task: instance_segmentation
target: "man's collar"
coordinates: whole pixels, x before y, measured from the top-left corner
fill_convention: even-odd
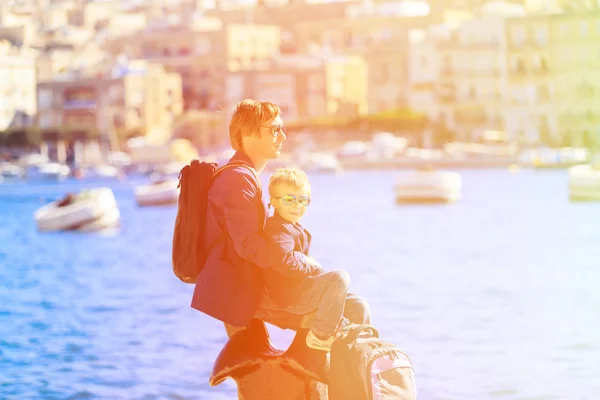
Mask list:
[[[250,158],[247,154],[241,151],[236,151],[235,153],[229,161],[229,162],[234,161],[243,161],[248,163],[254,168],[256,168],[254,164]]]

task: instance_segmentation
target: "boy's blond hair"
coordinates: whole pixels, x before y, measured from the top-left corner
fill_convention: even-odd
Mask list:
[[[238,103],[230,121],[229,130],[230,142],[233,149],[237,151],[242,151],[242,137],[251,135],[260,130],[261,125],[277,117],[280,113],[280,108],[274,103],[266,101],[262,101],[246,99]]]
[[[311,189],[309,179],[307,175],[304,171],[294,168],[279,168],[269,177],[269,187],[268,185],[269,194],[272,198],[274,195],[274,189],[279,186],[283,185],[287,185],[292,186],[298,189],[307,189],[310,194]]]

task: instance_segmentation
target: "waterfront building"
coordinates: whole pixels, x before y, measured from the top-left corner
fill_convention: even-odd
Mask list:
[[[9,40],[0,40],[0,131],[15,127],[21,127],[30,124],[36,112],[36,89],[35,56],[26,50],[15,47]]]
[[[589,12],[587,13],[564,13],[532,15],[508,19],[506,33],[508,45],[507,62],[509,66],[509,89],[511,93],[510,110],[511,118],[509,129],[514,130],[528,142],[576,146],[589,145],[600,138],[600,54],[597,47],[600,40],[600,12]]]
[[[69,139],[74,135],[77,139],[88,139],[99,134],[101,139],[109,141],[113,149],[118,145],[118,136],[124,136],[135,133],[147,136],[150,141],[163,142],[171,136],[171,130],[174,119],[182,113],[182,102],[181,79],[178,74],[166,72],[162,66],[141,61],[134,61],[127,63],[118,63],[108,70],[87,75],[72,74],[63,76],[62,79],[37,83],[37,124],[48,140]]]
[[[186,109],[211,109],[215,110],[223,108],[225,84],[228,72],[236,72],[250,67],[257,62],[268,60],[278,52],[280,43],[280,28],[274,25],[226,24],[216,18],[200,18],[187,24],[175,23],[166,23],[162,25],[150,24],[144,31],[131,36],[108,39],[105,48],[114,55],[123,54],[133,59],[142,59],[163,65],[168,70],[181,74]]]

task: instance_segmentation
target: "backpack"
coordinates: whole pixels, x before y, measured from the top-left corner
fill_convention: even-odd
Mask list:
[[[252,166],[242,161],[232,161],[217,169],[217,163],[210,163],[194,160],[189,164],[182,168],[178,177],[180,192],[178,200],[178,206],[173,235],[172,258],[173,271],[180,280],[186,283],[196,283],[197,278],[206,262],[208,252],[204,244],[205,238],[204,234],[208,201],[208,192],[211,184],[216,177],[227,168],[241,166],[247,168],[253,172],[259,183],[258,176]]]
[[[369,325],[358,325],[354,324],[343,329],[340,337],[335,340],[332,346],[331,353],[328,391],[330,400],[416,400],[416,389],[414,372],[412,364],[407,355],[392,344],[380,340],[377,330]]]

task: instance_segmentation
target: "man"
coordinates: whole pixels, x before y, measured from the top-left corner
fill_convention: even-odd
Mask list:
[[[252,169],[239,166],[227,169],[217,177],[210,188],[208,197],[206,235],[207,261],[197,280],[191,306],[196,309],[224,322],[229,336],[248,325],[253,317],[284,328],[299,329],[301,320],[278,309],[265,291],[260,268],[270,267],[269,241],[263,234],[268,210],[263,200],[259,176],[269,160],[277,158],[287,137],[278,106],[273,103],[247,99],[238,104],[231,119],[229,130],[231,146],[236,152],[230,161],[241,161],[247,163]],[[344,314],[352,323],[370,323],[370,310],[367,303],[357,296],[348,293]],[[298,262],[316,263],[297,251]]]

